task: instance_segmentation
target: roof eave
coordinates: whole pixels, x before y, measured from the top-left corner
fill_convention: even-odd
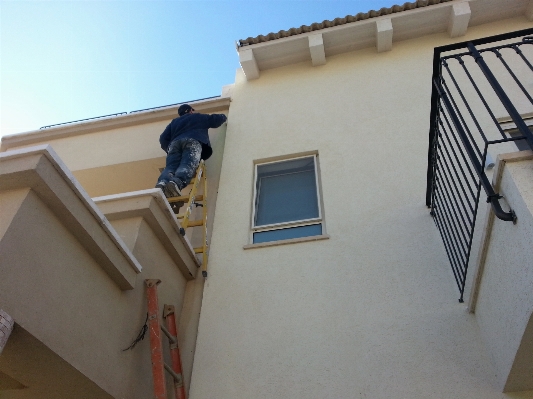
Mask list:
[[[531,21],[533,17],[533,3],[526,0],[446,0],[437,4],[379,16],[336,26],[239,47],[238,51],[240,63],[247,80],[258,79],[262,71],[301,62],[310,61],[315,66],[326,64],[328,56],[375,46],[377,52],[391,51],[393,43],[426,35],[447,32],[451,38],[460,37],[466,34],[468,27],[493,21],[524,15]]]

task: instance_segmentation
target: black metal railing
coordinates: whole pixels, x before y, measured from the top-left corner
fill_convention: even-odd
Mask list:
[[[513,151],[513,141],[524,141],[533,150],[533,136],[522,116],[529,114],[533,115],[533,98],[529,90],[533,85],[533,36],[533,28],[521,31],[435,48],[433,61],[432,94],[429,140],[426,201],[442,238],[460,293],[459,301],[463,302],[464,289],[473,240],[480,195],[482,187],[494,213],[499,219],[516,222],[516,216],[512,210],[505,211],[499,201],[503,198],[494,189],[485,172],[486,160],[497,153]],[[519,133],[511,135],[501,127],[503,118],[512,122]]]
[[[147,111],[173,107],[183,104],[190,103],[212,99],[221,97],[219,96],[213,96],[204,98],[177,103],[162,106],[158,106],[144,109],[136,110],[128,112],[123,112],[94,117],[88,118],[72,121],[66,122],[40,127],[40,130],[56,127],[64,125],[68,125],[77,123],[81,122],[85,122],[98,119],[103,119],[108,117],[121,116],[129,114],[138,113]]]

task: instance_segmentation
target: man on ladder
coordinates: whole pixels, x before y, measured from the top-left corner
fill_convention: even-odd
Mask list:
[[[208,128],[216,128],[222,125],[227,119],[224,114],[198,114],[189,104],[182,104],[178,110],[179,117],[172,120],[161,135],[159,140],[162,148],[167,153],[166,166],[159,178],[156,187],[161,189],[167,198],[181,196],[181,190],[187,186],[194,175],[201,159],[207,160],[212,154],[208,133]]]

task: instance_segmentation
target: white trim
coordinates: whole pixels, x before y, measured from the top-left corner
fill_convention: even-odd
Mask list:
[[[253,232],[257,232],[275,230],[282,228],[286,228],[320,223],[323,220],[319,217],[316,218],[304,219],[287,222],[277,223],[265,225],[256,226],[252,228]]]
[[[318,151],[314,150],[310,151],[305,151],[297,153],[292,154],[288,154],[277,156],[257,159],[252,161],[254,165],[259,164],[263,164],[281,161],[294,159],[301,158],[309,156],[316,155],[318,156]]]
[[[322,220],[322,209],[321,195],[320,197],[321,192],[319,188],[318,171],[317,164],[318,164],[317,160],[317,156],[315,154],[314,159],[315,179],[316,192],[317,198],[318,211],[319,219]]]
[[[250,230],[253,231],[254,227],[256,210],[257,207],[256,203],[257,199],[257,170],[258,164],[254,164],[254,168],[253,187],[253,195],[252,210],[252,214]],[[251,237],[252,243],[253,239],[253,234]]]
[[[274,241],[265,242],[261,243],[249,244],[243,246],[243,249],[248,250],[246,249],[261,248],[275,246],[291,244],[303,242],[307,242],[323,240],[331,238],[326,234],[321,234],[323,235],[310,236],[297,238]]]

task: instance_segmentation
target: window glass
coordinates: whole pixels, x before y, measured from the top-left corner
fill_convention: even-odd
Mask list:
[[[255,218],[254,225],[259,226],[318,218],[319,214],[315,169],[315,156],[261,165],[257,165],[256,195]]]
[[[318,235],[322,234],[322,224],[316,224],[314,225],[310,225],[286,228],[281,229],[258,232],[253,234],[253,243],[260,243],[295,238],[299,238]]]

